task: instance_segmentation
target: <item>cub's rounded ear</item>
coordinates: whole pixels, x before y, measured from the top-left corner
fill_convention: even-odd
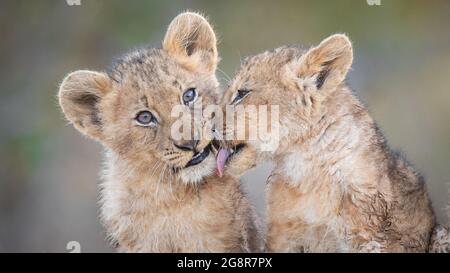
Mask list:
[[[167,52],[181,61],[187,68],[196,70],[199,69],[203,69],[210,73],[214,73],[219,60],[217,49],[217,40],[213,29],[206,19],[198,13],[186,12],[175,17],[169,26],[163,42],[163,49]]]
[[[340,34],[335,34],[321,42],[319,46],[313,48],[308,51],[294,63],[295,67],[296,73],[300,78],[305,79],[314,85],[314,87],[318,90],[329,88],[334,88],[344,81],[353,61],[353,52],[352,43],[346,35]]]
[[[77,129],[84,134],[92,138],[100,141],[102,138],[102,122],[99,113],[99,104],[102,99],[111,89],[111,82],[109,78],[106,74],[92,71],[76,71],[66,76],[61,85],[58,93],[59,103],[66,117],[74,126]]]

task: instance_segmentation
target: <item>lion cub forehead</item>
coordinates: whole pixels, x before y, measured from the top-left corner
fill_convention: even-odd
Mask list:
[[[261,65],[266,66],[264,67],[278,68],[290,62],[294,58],[303,55],[303,50],[296,47],[292,47],[284,46],[275,49],[266,51],[262,53],[246,58],[243,63],[242,67],[247,67],[248,68],[252,67],[258,70],[258,66]]]
[[[108,70],[108,75],[116,84],[122,84],[132,85],[137,88],[142,89],[146,89],[163,84],[179,85],[179,80],[186,79],[188,78],[188,73],[181,68],[174,59],[169,56],[162,49],[154,48],[147,48],[134,51],[114,60],[114,61]]]
[[[262,77],[265,78],[267,73],[273,77],[275,72],[278,72],[283,66],[287,64],[294,59],[300,57],[304,52],[304,50],[298,47],[288,46],[284,46],[271,50],[269,50],[259,54],[245,58],[240,67],[236,75],[242,78]]]

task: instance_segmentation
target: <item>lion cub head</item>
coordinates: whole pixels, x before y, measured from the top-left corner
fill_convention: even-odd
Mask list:
[[[114,157],[127,162],[134,168],[146,168],[150,170],[157,164],[164,165],[168,171],[186,183],[194,183],[214,171],[214,157],[210,151],[209,141],[201,137],[205,121],[194,120],[189,138],[174,137],[172,126],[180,118],[171,114],[173,107],[180,105],[191,112],[195,103],[200,102],[204,104],[215,103],[215,99],[218,94],[218,82],[214,73],[219,60],[217,50],[215,33],[206,19],[195,13],[187,12],[176,17],[169,26],[161,48],[146,48],[132,52],[117,60],[108,72],[98,72],[83,70],[71,73],[63,80],[59,92],[59,102],[66,117],[80,132],[102,143]]]
[[[327,109],[323,106],[323,102],[335,93],[339,86],[343,85],[348,71],[352,63],[353,55],[351,42],[346,36],[337,34],[325,39],[321,44],[306,51],[295,47],[283,47],[248,58],[244,60],[224,95],[222,103],[225,106],[241,106],[245,109],[250,109],[263,105],[267,105],[271,108],[278,110],[277,120],[270,119],[274,112],[268,112],[267,118],[258,113],[258,123],[260,118],[269,120],[268,124],[278,121],[279,129],[277,144],[263,150],[264,146],[260,138],[248,139],[248,132],[244,133],[245,138],[238,138],[236,132],[237,125],[232,126],[234,131],[230,132],[228,128],[224,130],[225,146],[219,153],[218,160],[218,169],[226,167],[230,173],[237,175],[261,162],[278,156],[286,152],[296,143],[304,141],[318,129],[321,118]],[[251,124],[250,111],[246,111],[239,118]],[[245,126],[244,130],[249,130],[250,126]]]

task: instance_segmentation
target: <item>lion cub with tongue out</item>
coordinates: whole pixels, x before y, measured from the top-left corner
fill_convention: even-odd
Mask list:
[[[269,152],[261,151],[259,140],[230,141],[228,145],[240,148],[229,157],[230,151],[220,151],[221,169],[225,160],[229,169],[237,168],[242,169],[272,158],[276,166],[268,180],[267,199],[267,250],[273,252],[427,252],[435,223],[434,214],[423,178],[403,157],[391,150],[372,117],[346,84],[345,79],[353,59],[352,44],[346,36],[337,34],[328,38],[317,46],[307,50],[294,47],[283,47],[245,59],[224,96],[224,104],[247,106],[280,105],[280,132],[279,145]],[[247,115],[240,118],[248,119]]]
[[[59,92],[59,102],[66,117],[80,132],[101,143],[105,149],[106,161],[101,188],[101,217],[111,241],[119,251],[132,252],[241,252],[258,251],[259,241],[250,205],[242,192],[238,181],[228,176],[220,178],[214,175],[215,160],[210,143],[205,138],[198,140],[175,140],[171,131],[172,126],[178,119],[170,114],[174,106],[183,105],[190,110],[197,100],[205,104],[213,104],[218,92],[218,82],[215,75],[218,58],[215,35],[209,23],[200,15],[188,12],[180,15],[173,20],[169,27],[161,48],[147,48],[133,52],[116,61],[109,73],[86,71],[77,71],[70,74],[64,79]],[[195,122],[193,127],[196,132],[203,132],[203,122]]]

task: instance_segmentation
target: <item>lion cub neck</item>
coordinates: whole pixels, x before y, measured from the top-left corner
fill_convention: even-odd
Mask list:
[[[385,139],[379,132],[375,123],[368,113],[347,87],[343,85],[337,93],[323,102],[323,111],[317,122],[311,125],[312,130],[305,135],[291,139],[289,147],[275,157],[276,169],[291,186],[306,186],[307,183],[323,183],[327,180],[341,186],[346,187],[351,185],[356,186],[362,183],[360,178],[362,174],[366,177],[368,175],[376,175],[378,169],[373,166],[385,165]],[[366,145],[370,142],[374,145]]]

